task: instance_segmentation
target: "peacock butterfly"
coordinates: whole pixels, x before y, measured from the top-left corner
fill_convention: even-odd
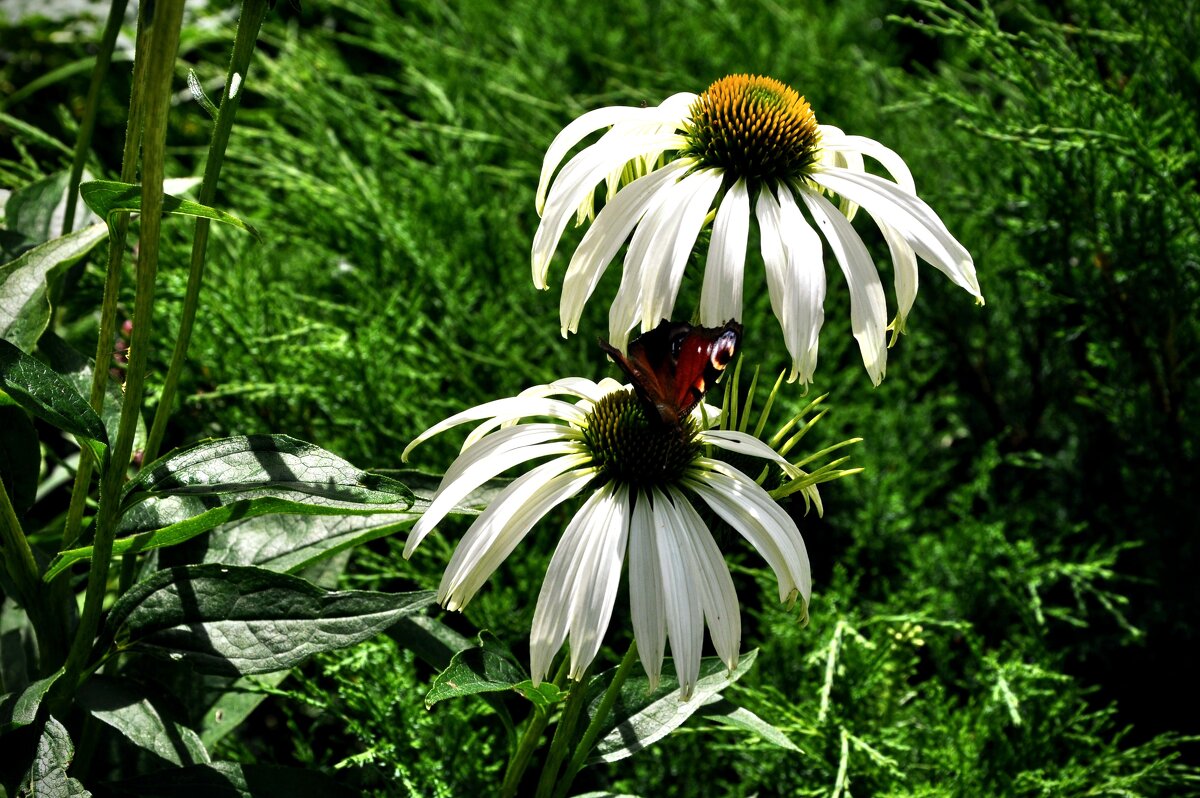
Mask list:
[[[604,340],[599,342],[602,349],[613,358],[630,379],[650,418],[658,418],[666,425],[677,425],[686,418],[731,360],[738,346],[744,328],[733,320],[720,327],[702,327],[663,319],[657,327],[644,333],[629,343],[627,356]]]

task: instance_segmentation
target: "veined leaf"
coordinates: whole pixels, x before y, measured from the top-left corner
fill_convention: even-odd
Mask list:
[[[403,616],[420,611],[434,600],[432,591],[397,594],[357,591],[325,591],[300,578],[255,568],[206,564],[165,569],[136,584],[115,603],[108,622],[119,649],[151,652],[189,663],[198,671],[223,675],[266,673],[289,668],[315,653],[346,647],[379,633]]]
[[[177,766],[207,763],[212,760],[196,732],[174,719],[161,697],[151,697],[144,686],[127,679],[95,675],[82,685],[76,693],[76,699],[79,706],[94,717],[115,729],[136,745]]]
[[[52,796],[56,798],[89,798],[91,793],[85,789],[79,781],[67,775],[67,770],[74,755],[74,747],[66,730],[54,717],[48,717],[37,745],[34,759],[22,782],[20,794],[32,796]]]
[[[228,762],[216,762],[211,764],[171,769],[105,785],[106,794],[122,798],[351,798],[358,793],[319,771],[266,765],[245,765]]]
[[[735,705],[724,699],[717,703],[707,706],[701,714],[707,720],[755,734],[765,741],[781,748],[795,752],[801,752],[800,748],[793,743],[784,732],[749,710]]]
[[[107,450],[107,436],[103,423],[85,399],[67,382],[39,360],[25,353],[8,341],[0,339],[0,387],[16,402],[34,415],[61,429],[78,437],[93,451],[99,463],[103,463]]]
[[[437,702],[448,699],[488,692],[512,691],[517,684],[528,680],[524,670],[506,647],[490,633],[484,632],[479,635],[479,645],[454,654],[448,666],[434,678],[432,687],[425,698],[426,707],[430,708]]]
[[[14,260],[0,266],[0,338],[8,341],[24,352],[30,352],[48,325],[51,311],[48,293],[48,283],[57,273],[80,259],[108,234],[105,225],[96,224],[89,227],[43,243],[24,252]]]
[[[111,225],[115,214],[122,212],[139,212],[142,189],[140,185],[113,181],[98,180],[81,184],[80,192],[87,206]],[[163,195],[163,213],[204,218],[230,225],[249,233],[261,242],[263,237],[254,227],[227,212],[168,194]]]
[[[10,693],[0,697],[0,736],[14,729],[31,724],[35,720],[40,703],[55,681],[61,676],[62,669],[45,678],[31,683],[19,692]]]

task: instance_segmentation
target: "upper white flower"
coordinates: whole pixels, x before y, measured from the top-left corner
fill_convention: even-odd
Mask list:
[[[668,639],[684,696],[689,697],[698,677],[706,622],[717,654],[732,671],[738,661],[741,629],[738,601],[725,560],[692,502],[697,499],[749,541],[776,573],[780,601],[791,603],[799,598],[806,613],[811,587],[809,560],[796,522],[750,476],[703,453],[708,445],[774,462],[791,477],[802,474],[767,445],[747,433],[708,428],[720,410],[701,404],[682,426],[649,422],[632,390],[608,378],[598,383],[573,377],[472,408],[435,425],[411,443],[403,456],[427,438],[461,424],[479,421],[407,540],[404,555],[408,558],[427,534],[474,489],[515,466],[547,459],[511,482],[471,525],[452,556],[438,588],[438,600],[450,610],[462,609],[534,525],[555,506],[581,493],[588,496],[559,539],[538,598],[531,631],[531,676],[536,685],[546,677],[555,653],[570,639],[570,677],[579,681],[599,650],[612,614],[626,552],[629,558],[629,592],[634,634],[641,661],[652,684],[658,683]]]
[[[700,299],[700,324],[713,327],[742,317],[743,273],[752,215],[757,221],[772,310],[779,319],[792,361],[791,379],[810,383],[815,369],[826,288],[822,235],[832,251],[850,288],[852,329],[871,379],[877,385],[885,373],[887,314],[882,283],[864,244],[849,222],[860,205],[872,216],[887,243],[894,269],[898,310],[891,329],[902,333],[918,289],[917,255],[983,302],[972,258],[917,193],[910,170],[897,154],[876,141],[817,123],[807,102],[791,88],[768,77],[733,75],[714,82],[702,95],[678,93],[656,107],[607,107],[587,112],[562,130],[546,152],[536,198],[541,219],[532,248],[533,282],[546,290],[549,264],[569,219],[594,219],[571,259],[563,283],[560,311],[563,336],[576,331],[583,307],[618,250],[629,240],[621,283],[609,313],[610,342],[622,349],[639,321],[644,332],[671,316],[685,268],[698,236],[711,219],[712,229]],[[607,132],[555,172],[567,153],[587,135],[608,127]],[[596,216],[593,195],[601,181],[607,183],[607,202]],[[865,172],[864,155],[877,161],[892,179]],[[842,198],[835,207],[825,194]],[[816,234],[802,207],[822,234]]]

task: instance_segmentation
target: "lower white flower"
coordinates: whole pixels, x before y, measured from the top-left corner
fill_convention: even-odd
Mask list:
[[[482,484],[516,466],[546,460],[512,481],[471,525],[452,556],[438,588],[438,600],[448,609],[461,610],[537,522],[558,504],[583,493],[587,497],[561,536],[539,594],[531,631],[531,676],[536,685],[546,678],[553,658],[566,640],[570,645],[570,678],[580,680],[599,650],[614,609],[623,564],[628,554],[630,608],[639,655],[652,686],[658,684],[668,641],[684,697],[689,698],[699,675],[704,628],[707,624],[716,653],[731,671],[738,664],[741,630],[738,600],[725,560],[693,503],[698,501],[744,537],[762,555],[777,577],[779,600],[791,606],[798,598],[806,615],[811,589],[810,567],[803,539],[793,519],[750,476],[704,453],[709,446],[769,460],[785,471],[795,470],[779,454],[750,434],[709,428],[720,412],[702,403],[681,426],[649,421],[632,390],[608,378],[598,383],[571,377],[467,410],[430,428],[410,444],[403,456],[427,438],[463,423],[480,422],[447,472],[424,515],[414,525],[404,551],[407,558],[446,514]]]

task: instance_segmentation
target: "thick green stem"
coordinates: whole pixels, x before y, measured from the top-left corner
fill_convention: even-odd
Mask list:
[[[636,642],[632,642],[599,704],[596,711],[576,748],[574,753],[555,791],[555,797],[560,798],[566,794],[577,773],[581,770],[595,741],[608,718],[637,657]]]
[[[78,197],[78,190],[94,131],[99,95],[110,66],[116,40],[127,9],[127,0],[113,0],[92,73],[84,110],[76,142],[72,166],[68,182],[62,235],[69,233],[73,227]]]
[[[89,399],[92,409],[101,414],[108,378],[108,364],[111,359],[115,337],[118,300],[128,223],[128,217],[121,216],[110,233],[106,278],[100,316],[100,324]],[[129,183],[136,180],[138,157],[141,144],[146,74],[146,58],[135,60],[129,113],[122,159],[121,181]],[[63,536],[63,548],[69,548],[78,539],[81,521],[86,504],[92,471],[92,462],[86,458],[81,458],[74,483]],[[147,51],[149,30],[139,24],[136,47],[139,54]]]
[[[141,229],[139,240],[132,338],[118,436],[112,448],[109,468],[102,476],[92,561],[81,619],[67,660],[63,683],[70,690],[82,672],[96,635],[107,585],[113,540],[120,502],[120,491],[131,457],[134,434],[141,408],[146,364],[152,326],[152,310],[162,216],[165,142],[172,81],[182,19],[183,0],[159,0],[141,5],[140,14],[154,16],[140,21],[141,26],[149,29],[146,52],[137,52],[136,57],[147,62],[143,95],[145,109],[142,168]]]
[[[549,712],[539,707],[535,706],[519,745],[508,765],[501,788],[501,798],[513,798],[516,794],[522,777],[549,721]],[[564,659],[553,681],[556,686],[560,686],[564,683],[569,663]]]
[[[535,798],[549,798],[556,782],[558,771],[569,747],[580,716],[586,703],[587,683],[586,670],[581,679],[572,686],[563,714],[556,728],[549,752],[540,777]]]
[[[247,73],[260,29],[268,8],[268,0],[244,0],[222,98],[215,122],[199,197],[200,204],[211,205],[215,197],[217,185],[231,131],[244,89]],[[188,281],[179,329],[171,359],[145,449],[145,462],[151,462],[157,457],[172,408],[179,379],[185,363],[197,309],[204,271],[206,248],[211,223],[210,219],[198,218],[195,224]]]

